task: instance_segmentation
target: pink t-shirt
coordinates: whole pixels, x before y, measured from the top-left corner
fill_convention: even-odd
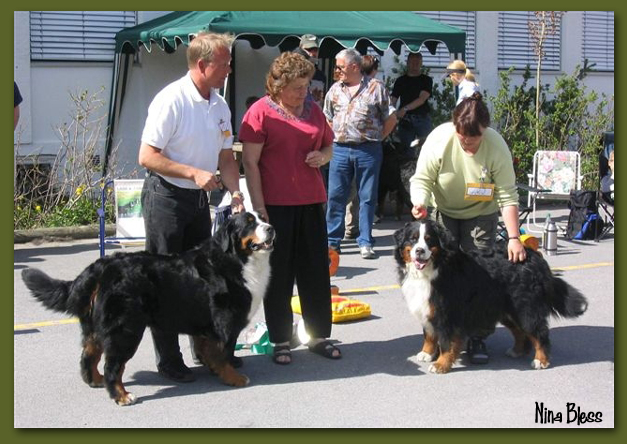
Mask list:
[[[304,162],[308,152],[332,145],[334,135],[319,106],[309,98],[305,102],[303,114],[299,119],[288,114],[267,96],[254,103],[245,114],[238,135],[240,142],[263,143],[259,164],[264,200],[267,205],[303,205],[326,202],[326,193],[320,168],[311,168]]]

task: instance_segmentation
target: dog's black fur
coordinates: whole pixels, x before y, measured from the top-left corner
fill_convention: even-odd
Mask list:
[[[269,254],[273,247],[274,229],[250,212],[233,216],[209,239],[196,248],[178,255],[161,255],[145,252],[123,253],[101,258],[89,266],[73,281],[56,280],[37,269],[23,269],[22,278],[34,297],[50,309],[78,316],[81,325],[83,350],[80,365],[83,380],[92,387],[106,386],[110,396],[121,406],[135,403],[135,397],[126,391],[122,383],[122,374],[126,363],[135,354],[146,326],[155,326],[163,330],[194,335],[198,355],[227,385],[242,386],[248,384],[248,378],[236,372],[229,362],[239,333],[247,324],[263,298],[269,277]],[[97,366],[103,352],[105,356],[104,377],[99,373]]]
[[[447,373],[462,350],[464,339],[475,332],[493,329],[498,321],[509,328],[515,339],[515,344],[508,352],[509,356],[517,357],[529,352],[532,346],[536,350],[532,365],[535,369],[548,368],[550,347],[548,319],[550,315],[572,318],[582,315],[587,309],[587,299],[577,290],[552,273],[547,263],[537,251],[527,248],[527,259],[521,263],[513,263],[508,260],[506,246],[498,244],[494,250],[464,252],[453,246],[450,237],[444,228],[429,219],[407,224],[394,234],[396,243],[395,255],[403,293],[410,309],[423,323],[425,340],[417,359],[430,362],[439,354],[437,361],[431,365],[430,372]]]
[[[395,204],[394,213],[396,220],[400,220],[404,211],[410,210],[412,206],[409,191],[409,179],[415,172],[417,160],[417,156],[408,156],[402,152],[400,143],[389,138],[383,142],[383,155],[378,188],[378,204],[376,212],[377,216],[382,220],[384,216],[385,200],[388,195],[395,194]]]

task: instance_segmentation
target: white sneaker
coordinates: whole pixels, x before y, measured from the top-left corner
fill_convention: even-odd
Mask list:
[[[367,259],[375,259],[376,255],[374,251],[373,250],[372,246],[365,245],[360,247],[360,253],[362,258]]]

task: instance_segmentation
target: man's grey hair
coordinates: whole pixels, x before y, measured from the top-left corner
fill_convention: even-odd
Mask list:
[[[362,57],[356,49],[352,48],[347,48],[339,52],[336,56],[336,60],[342,58],[348,64],[356,64],[361,67],[362,61]]]

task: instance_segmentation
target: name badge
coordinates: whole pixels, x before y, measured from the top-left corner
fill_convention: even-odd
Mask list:
[[[490,183],[466,183],[466,189],[464,199],[472,201],[489,201],[493,200],[494,196],[494,191],[495,185]]]

